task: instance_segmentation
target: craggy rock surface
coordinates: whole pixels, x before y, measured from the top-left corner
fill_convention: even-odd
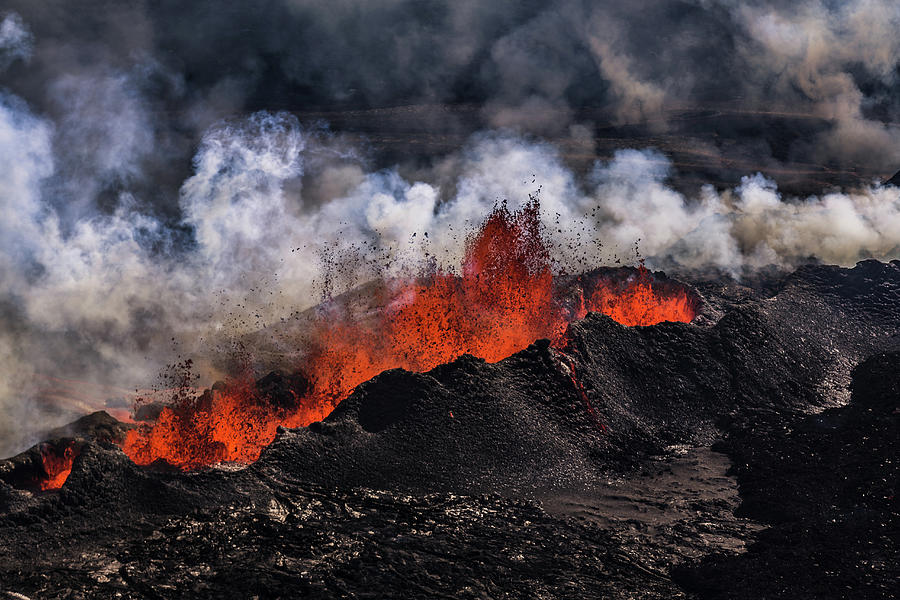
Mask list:
[[[736,461],[735,471],[743,500],[739,514],[771,525],[744,555],[713,555],[696,568],[683,570],[682,581],[687,588],[712,598],[796,598],[801,597],[896,598],[900,541],[900,502],[896,497],[900,471],[900,352],[872,356],[854,370],[851,403],[790,423],[770,419],[767,427],[735,433],[722,446]],[[735,581],[750,581],[763,572],[752,588],[734,586]]]
[[[60,450],[68,446],[77,453],[89,442],[123,442],[126,431],[132,426],[120,422],[105,412],[99,411],[80,418],[66,426],[54,429],[48,432],[45,441],[13,457],[0,462],[0,485],[6,484],[15,488],[34,490],[38,490],[38,480],[46,476],[42,455],[46,452],[58,454]]]
[[[843,598],[888,597],[897,578],[897,428],[900,376],[900,263],[863,262],[853,269],[809,265],[788,276],[743,286],[721,280],[693,282],[706,303],[696,322],[628,329],[598,314],[571,325],[568,347],[556,350],[543,341],[495,365],[467,356],[423,375],[391,370],[364,384],[325,421],[300,430],[283,430],[257,463],[241,470],[226,466],[188,474],[136,467],[110,441],[84,441],[67,484],[57,492],[31,493],[0,477],[0,591],[32,598],[345,597],[570,598]],[[278,379],[269,378],[274,398]]]

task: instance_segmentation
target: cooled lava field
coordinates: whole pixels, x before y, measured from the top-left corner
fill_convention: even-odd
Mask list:
[[[467,353],[422,372],[391,368],[358,385],[328,416],[302,427],[278,427],[256,460],[180,465],[160,458],[139,466],[123,450],[140,430],[98,412],[48,435],[48,441],[0,464],[0,595],[11,598],[285,598],[310,597],[585,598],[892,598],[898,577],[898,426],[900,422],[900,263],[869,260],[850,268],[812,265],[739,283],[727,277],[666,279],[654,273],[656,285],[681,286],[696,305],[691,321],[626,326],[600,311],[577,315],[558,339],[539,339],[505,359],[490,362]],[[254,383],[259,401],[277,407],[297,400],[297,390],[311,385],[304,375],[274,372]],[[216,406],[192,403],[197,414]]]

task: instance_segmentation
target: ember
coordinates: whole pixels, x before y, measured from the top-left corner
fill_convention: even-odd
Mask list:
[[[461,276],[439,270],[417,280],[385,284],[383,307],[374,318],[359,319],[339,304],[324,310],[315,325],[307,358],[299,369],[308,379],[305,386],[290,389],[294,402],[273,404],[262,397],[249,378],[163,409],[155,423],[129,432],[123,449],[136,463],[145,465],[160,459],[185,470],[224,461],[248,463],[257,459],[262,449],[274,439],[278,425],[297,428],[322,419],[359,384],[392,367],[423,372],[468,353],[496,363],[543,337],[562,347],[568,323],[592,311],[603,312],[624,325],[649,325],[665,321],[690,321],[696,313],[696,300],[683,289],[664,292],[654,289],[650,272],[641,265],[636,276],[617,283],[596,277],[584,283],[575,307],[559,293],[552,273],[549,253],[541,235],[538,202],[534,200],[514,214],[501,205],[494,210],[477,234],[468,240]]]
[[[56,446],[48,443],[41,446],[41,456],[44,473],[44,477],[38,480],[40,490],[51,490],[61,488],[66,481],[71,472],[74,460],[78,454],[74,442],[69,442],[60,446]]]

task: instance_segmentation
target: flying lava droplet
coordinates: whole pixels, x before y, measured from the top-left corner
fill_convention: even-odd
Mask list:
[[[306,388],[293,390],[294,402],[268,403],[249,377],[163,409],[155,423],[130,431],[122,448],[137,464],[146,465],[160,459],[185,470],[225,461],[247,463],[255,461],[275,436],[278,426],[299,427],[322,419],[359,384],[392,367],[423,372],[468,353],[494,363],[523,349],[539,338],[547,338],[562,347],[568,324],[592,311],[604,313],[626,326],[650,325],[665,321],[691,322],[697,311],[697,299],[682,288],[654,289],[652,275],[642,265],[635,275],[619,281],[597,277],[582,279],[573,309],[570,290],[561,290],[552,273],[549,253],[541,233],[538,202],[534,199],[518,212],[511,212],[504,206],[495,207],[477,234],[468,238],[461,276],[439,270],[414,280],[385,282],[378,312],[362,320],[337,303],[322,312],[312,328],[312,338],[303,364],[297,365],[308,381]]]

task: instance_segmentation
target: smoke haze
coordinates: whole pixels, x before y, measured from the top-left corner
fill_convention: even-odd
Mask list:
[[[537,190],[557,270],[573,272],[632,258],[636,241],[648,264],[674,273],[708,269],[739,276],[769,265],[790,268],[811,258],[848,266],[863,258],[900,258],[900,188],[882,184],[900,165],[899,6],[894,2],[636,2],[461,2],[269,0],[264,2],[12,2],[0,12],[0,256],[0,456],[20,450],[44,430],[71,418],[41,402],[40,376],[53,375],[132,388],[148,386],[165,363],[210,347],[228,348],[234,339],[374,277],[414,273],[430,263],[458,269],[466,234],[502,199],[517,209]],[[200,365],[205,377],[217,376],[213,365]]]

